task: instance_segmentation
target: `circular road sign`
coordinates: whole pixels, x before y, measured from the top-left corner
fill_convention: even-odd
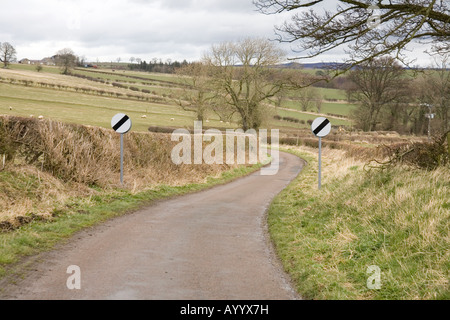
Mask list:
[[[124,134],[130,131],[131,129],[132,124],[131,120],[127,115],[120,113],[114,116],[111,121],[111,126],[117,133]]]
[[[318,137],[324,137],[328,135],[331,131],[331,125],[330,121],[326,118],[322,117],[318,117],[320,118],[315,119],[313,123],[312,124],[311,129],[314,135]]]

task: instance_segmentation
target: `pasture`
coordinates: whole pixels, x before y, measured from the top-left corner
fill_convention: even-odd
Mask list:
[[[58,67],[44,66],[42,72],[37,72],[34,65],[12,64],[10,69],[0,69],[0,114],[30,117],[42,116],[47,119],[109,128],[111,117],[117,112],[126,112],[133,120],[133,130],[146,132],[149,126],[178,127],[191,128],[196,117],[194,112],[184,110],[176,103],[185,89],[179,76],[168,74],[159,74],[120,70],[76,68],[73,72],[73,76],[61,75]],[[292,129],[309,127],[306,121],[315,119],[318,115],[317,110],[302,111],[297,101],[286,99],[282,104],[282,109],[274,109],[272,113],[284,117],[288,115],[299,120],[304,120],[305,124],[274,120],[272,115],[264,125],[268,128]],[[336,101],[323,100],[321,113],[329,113],[346,117],[351,112],[352,106],[340,100],[346,94],[336,89],[320,89],[321,95],[326,99],[335,99]],[[208,112],[208,127],[223,128],[238,128],[238,118],[228,125],[220,120],[216,114]],[[352,125],[348,119],[337,119],[335,125]]]

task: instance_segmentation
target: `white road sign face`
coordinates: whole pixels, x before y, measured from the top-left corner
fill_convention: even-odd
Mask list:
[[[118,133],[124,134],[130,131],[132,124],[131,120],[127,115],[120,113],[114,116],[111,121],[111,127]]]
[[[313,123],[312,124],[311,129],[314,135],[318,137],[324,137],[328,135],[331,131],[331,124],[329,120],[323,117],[318,117],[320,118],[315,119]]]

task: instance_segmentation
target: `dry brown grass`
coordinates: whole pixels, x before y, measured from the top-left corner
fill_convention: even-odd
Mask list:
[[[95,127],[68,124],[56,121],[28,119],[15,117],[4,117],[2,120],[4,131],[9,137],[10,143],[15,144],[9,155],[10,164],[14,158],[15,163],[22,161],[40,168],[64,181],[72,181],[90,185],[94,184],[101,187],[116,186],[120,171],[120,135],[111,130]],[[227,165],[210,166],[205,164],[192,166],[186,165],[174,165],[171,160],[171,151],[178,142],[172,142],[169,134],[143,133],[130,132],[124,136],[125,153],[124,164],[124,170],[127,175],[127,185],[148,185],[164,183],[171,184],[183,184],[187,182],[200,182],[210,175],[214,175],[231,167]]]
[[[390,153],[390,149],[384,147],[386,146],[393,148],[404,146],[411,143],[418,143],[426,141],[426,137],[407,136],[401,135],[395,132],[366,132],[354,131],[356,132],[344,131],[340,132],[334,128],[330,135],[322,139],[322,145],[331,149],[345,150],[347,156],[365,161],[375,159],[381,160],[386,158]],[[287,131],[280,139],[281,144],[318,148],[318,138],[314,137],[309,129],[297,131]]]
[[[170,134],[144,133],[129,132],[124,138],[125,153],[124,162],[124,186],[120,186],[120,135],[111,130],[101,128],[69,124],[48,120],[42,120],[14,117],[0,117],[0,154],[7,155],[6,168],[0,167],[0,175],[4,176],[0,183],[0,217],[11,217],[22,216],[34,211],[45,215],[57,204],[63,203],[73,196],[88,196],[98,190],[112,190],[116,188],[124,188],[137,193],[163,184],[173,186],[205,182],[208,177],[216,176],[238,165],[175,165],[171,159],[172,148],[179,142],[172,142]]]
[[[328,147],[324,147],[322,151],[322,171],[323,177],[326,177],[326,179],[334,179],[341,178],[349,173],[350,168],[363,168],[366,162],[358,157],[349,156],[348,151],[341,149],[337,149]],[[318,149],[316,148],[305,146],[285,146],[286,149],[296,150],[310,155],[316,159],[318,158]]]

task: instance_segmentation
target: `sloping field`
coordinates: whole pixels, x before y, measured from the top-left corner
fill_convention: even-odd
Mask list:
[[[140,131],[147,131],[148,127],[156,125],[182,127],[192,127],[195,119],[194,112],[186,111],[175,104],[173,99],[164,93],[158,92],[159,88],[154,88],[145,92],[130,89],[133,85],[128,83],[126,87],[113,86],[111,82],[101,82],[77,77],[58,74],[50,72],[40,73],[30,70],[2,70],[0,72],[0,114],[28,117],[36,117],[43,116],[43,118],[80,124],[100,126],[106,128],[110,128],[110,121],[113,115],[118,112],[126,112],[133,120],[133,130]],[[217,117],[211,117],[211,125],[219,126],[220,122]]]
[[[11,69],[0,69],[0,114],[23,116],[27,117],[36,116],[81,124],[96,125],[109,128],[109,122],[114,112],[119,110],[128,112],[134,123],[133,130],[146,131],[149,126],[192,127],[195,116],[194,112],[183,110],[177,103],[186,88],[186,80],[181,80],[179,76],[166,74],[157,74],[116,70],[106,70],[78,68],[72,71],[73,76],[61,75],[56,67],[44,67],[43,71],[37,72],[32,65],[11,65]],[[266,128],[289,128],[308,127],[307,121],[315,119],[319,115],[315,109],[303,113],[297,101],[291,100],[285,100],[281,107],[294,110],[274,109],[272,113],[282,117],[289,116],[303,123],[293,123],[273,119],[271,115],[265,124]],[[322,113],[334,114],[345,118],[336,120],[336,125],[352,125],[346,118],[352,110],[352,106],[342,101],[324,101]],[[211,111],[208,115],[208,126],[216,128],[234,128],[238,126],[239,118],[234,118],[232,123],[228,125],[222,122],[216,114]],[[324,98],[340,98],[344,95],[339,90],[329,89],[320,89]]]

